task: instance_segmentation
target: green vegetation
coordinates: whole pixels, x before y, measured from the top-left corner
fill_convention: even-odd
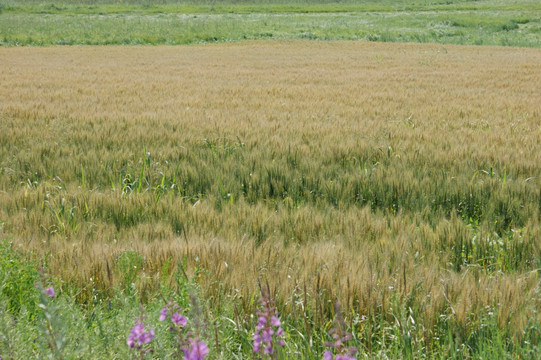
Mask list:
[[[284,39],[353,40],[450,43],[454,44],[501,45],[540,47],[541,21],[541,6],[538,1],[520,0],[511,3],[497,0],[473,1],[418,1],[414,2],[394,1],[333,2],[319,1],[294,2],[276,1],[232,1],[170,2],[135,1],[131,2],[83,1],[78,2],[58,1],[33,1],[23,2],[4,0],[1,6],[0,23],[0,44],[11,46],[16,45],[77,45],[120,44],[124,45],[143,44],[188,44],[206,42],[238,41],[248,39]]]
[[[52,300],[42,293],[44,284],[53,286],[58,280],[41,276],[36,265],[4,240],[0,240],[0,268],[18,266],[23,274],[32,274],[33,282],[25,282],[7,297],[0,297],[0,353],[3,359],[87,359],[136,358],[126,342],[130,329],[143,311],[147,328],[155,329],[155,338],[148,347],[154,351],[143,358],[169,359],[175,356],[176,340],[170,333],[170,323],[158,321],[159,311],[169,300],[178,304],[190,322],[197,322],[197,330],[210,349],[209,359],[239,359],[252,357],[252,336],[256,330],[257,319],[238,311],[233,299],[224,299],[219,308],[213,308],[200,299],[196,272],[192,278],[187,277],[184,270],[175,273],[176,286],[174,290],[164,283],[160,287],[160,295],[142,306],[136,293],[132,293],[129,286],[117,287],[114,295],[105,301],[97,299],[81,304],[74,301],[76,297],[70,290],[54,294]],[[397,298],[392,298],[391,318],[381,317],[367,317],[351,312],[343,314],[347,332],[353,330],[352,337],[346,344],[358,349],[358,359],[378,358],[401,359],[433,358],[442,359],[485,358],[500,359],[507,358],[534,359],[538,358],[541,329],[536,318],[530,319],[519,341],[513,340],[513,333],[498,325],[498,307],[488,308],[477,314],[472,314],[471,320],[477,324],[477,329],[464,338],[457,334],[451,316],[438,319],[438,332],[429,345],[423,339],[425,330],[416,321],[412,304]],[[306,298],[296,305],[297,312],[281,317],[285,344],[277,353],[280,359],[321,359],[323,351],[331,337],[329,333],[334,324],[330,320],[321,326],[314,326],[317,309],[306,308]],[[27,300],[22,307],[15,309],[8,302],[15,298],[32,298],[40,307],[30,307]],[[0,272],[0,287],[4,289],[13,281],[11,274]],[[254,314],[258,304],[254,301],[251,308]],[[284,306],[278,306],[278,311],[283,314]],[[51,348],[51,333],[55,342]]]

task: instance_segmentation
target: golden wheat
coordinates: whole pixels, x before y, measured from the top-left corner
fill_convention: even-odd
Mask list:
[[[249,308],[259,280],[269,281],[284,309],[293,314],[298,307],[309,307],[317,318],[332,311],[331,301],[338,299],[356,312],[388,314],[395,301],[411,301],[424,326],[431,329],[440,316],[451,316],[465,328],[476,325],[471,316],[488,307],[499,307],[498,322],[523,329],[531,312],[540,309],[536,260],[541,256],[540,196],[541,156],[541,50],[529,49],[432,45],[281,41],[178,47],[98,47],[0,48],[0,236],[13,240],[21,249],[45,261],[49,272],[80,288],[82,300],[95,288],[106,294],[124,281],[116,262],[125,251],[134,251],[143,256],[137,284],[143,296],[152,295],[164,276],[170,283],[181,259],[188,254],[190,272],[196,265],[208,271],[198,275],[204,296],[217,303],[226,295]]]

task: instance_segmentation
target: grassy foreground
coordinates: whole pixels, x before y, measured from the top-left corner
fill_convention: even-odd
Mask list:
[[[392,42],[434,42],[439,43],[541,47],[541,4],[535,0],[520,0],[511,2],[502,0],[402,1],[395,0],[377,1],[344,1],[340,2],[320,1],[140,1],[22,1],[0,0],[0,45],[14,46],[25,45],[96,45],[119,44],[129,45],[140,44],[189,44],[207,42],[224,42],[251,39],[306,39],[329,40],[362,40]]]
[[[210,321],[207,343],[227,344],[211,350],[213,358],[248,358],[260,283],[268,283],[283,321],[288,340],[283,357],[320,358],[338,300],[361,357],[500,358],[534,358],[538,355],[541,251],[540,134],[541,53],[536,49],[374,43],[285,41],[178,47],[64,47],[0,49],[0,208],[2,319],[9,330],[0,343],[0,356],[40,358],[39,324],[42,319],[34,286],[38,266],[53,276],[70,344],[68,354],[80,348],[86,358],[124,357],[128,350],[124,343],[141,301],[146,306],[149,321],[155,321],[164,294],[189,307],[189,291],[196,294]]]

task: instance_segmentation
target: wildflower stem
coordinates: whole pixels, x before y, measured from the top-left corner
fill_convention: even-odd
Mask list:
[[[50,338],[48,342],[48,344],[55,357],[59,360],[63,360],[63,357],[57,345],[55,334],[53,330],[52,324],[50,320],[48,315],[50,315],[48,309],[48,308],[44,311],[46,312],[46,316],[47,332]]]

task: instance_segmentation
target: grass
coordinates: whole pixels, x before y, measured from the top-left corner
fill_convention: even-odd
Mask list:
[[[191,279],[180,270],[176,275],[177,288],[173,291],[166,283],[160,286],[162,298],[158,297],[148,302],[142,307],[135,294],[126,293],[124,288],[118,288],[117,293],[106,301],[95,302],[91,305],[77,303],[69,290],[56,295],[52,300],[41,294],[39,309],[24,306],[19,309],[12,308],[2,299],[0,306],[0,322],[3,330],[0,334],[0,351],[5,359],[72,358],[138,358],[126,344],[129,330],[143,311],[146,330],[155,329],[155,337],[148,348],[154,351],[141,358],[175,358],[176,338],[171,335],[168,322],[158,322],[158,314],[164,303],[163,299],[170,299],[179,305],[189,324],[198,324],[195,329],[210,348],[210,359],[223,358],[252,358],[252,336],[256,331],[256,321],[247,314],[239,313],[234,298],[225,298],[220,308],[211,308],[208,303],[197,298],[199,291],[195,275]],[[440,317],[433,341],[423,339],[428,330],[416,323],[416,316],[410,305],[395,298],[391,309],[392,319],[378,316],[371,318],[348,312],[342,315],[342,328],[353,336],[346,344],[359,350],[357,358],[416,358],[420,357],[439,358],[518,358],[535,359],[539,352],[539,325],[535,318],[528,323],[520,340],[511,340],[514,334],[498,324],[498,308],[487,309],[470,317],[475,329],[466,337],[455,329],[456,325],[450,316]],[[314,325],[317,309],[306,307],[307,299],[299,301],[297,311],[281,318],[284,331],[285,346],[277,352],[278,358],[320,359],[335,323],[330,321],[321,326]],[[21,290],[34,298],[40,297],[40,292],[33,284],[40,276],[33,262],[3,240],[0,244],[0,264],[8,263],[34,278],[29,281],[18,281]],[[16,279],[16,275],[1,273],[0,280],[2,286]],[[55,343],[54,351],[50,348],[51,338]],[[335,321],[339,316],[334,312]]]
[[[405,42],[428,42],[458,44],[501,45],[532,47],[540,47],[541,8],[537,1],[526,0],[510,3],[503,1],[456,1],[425,1],[410,3],[399,1],[336,2],[312,1],[291,3],[280,1],[254,2],[150,2],[146,1],[126,2],[56,2],[40,1],[18,2],[4,1],[0,15],[0,44],[7,46],[33,45],[38,46],[56,45],[159,44],[167,45],[238,41],[249,39],[304,39],[327,40],[357,40]]]
[[[536,357],[539,338],[540,194],[539,104],[541,55],[537,49],[347,42],[279,41],[172,47],[53,47],[0,48],[0,235],[12,245],[3,242],[2,278],[3,321],[12,325],[10,312],[21,312],[25,320],[15,321],[1,355],[20,347],[29,358],[39,357],[39,350],[26,339],[39,339],[35,309],[21,299],[36,299],[31,268],[44,267],[55,279],[67,333],[75,337],[72,348],[96,345],[82,352],[98,358],[126,355],[125,341],[140,302],[154,315],[163,303],[159,293],[176,294],[178,302],[187,303],[185,278],[217,325],[223,357],[248,356],[259,282],[268,282],[287,329],[290,355],[298,350],[307,360],[321,355],[337,300],[341,303],[356,346],[365,357]],[[99,330],[98,319],[107,323],[106,330]],[[20,284],[14,274],[28,274]]]

